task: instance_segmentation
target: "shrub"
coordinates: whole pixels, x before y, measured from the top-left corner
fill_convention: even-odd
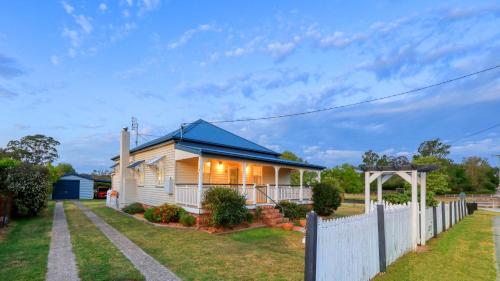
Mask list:
[[[182,214],[186,212],[180,207],[175,205],[165,204],[160,206],[147,209],[144,214],[144,218],[152,222],[159,222],[163,223],[178,222]]]
[[[255,211],[254,218],[258,220],[262,218],[262,214],[263,210],[262,207],[256,207]]]
[[[132,214],[140,213],[144,212],[144,208],[143,208],[142,204],[135,202],[137,203],[133,203],[127,206],[122,209],[125,213]]]
[[[213,187],[205,193],[205,198],[203,204],[204,208],[210,212],[210,216],[209,223],[218,226],[230,227],[242,223],[247,217],[248,210],[245,208],[246,201],[244,197],[238,194],[238,191],[222,187]]]
[[[161,222],[166,223],[175,222],[179,222],[180,216],[183,211],[184,210],[180,207],[175,205],[165,204],[159,207],[158,206],[160,217],[161,215]]]
[[[187,227],[193,226],[196,222],[196,218],[190,214],[184,213],[180,216],[179,222],[184,226],[188,226]]]
[[[323,216],[328,216],[332,215],[335,210],[340,206],[341,202],[341,198],[339,190],[330,183],[316,183],[313,187],[313,193],[312,197],[314,204],[314,210],[318,215]]]
[[[144,217],[147,220],[151,222],[159,222],[161,221],[161,217],[154,211],[158,208],[153,207],[145,210]]]
[[[275,208],[279,209],[283,214],[284,217],[291,219],[296,219],[305,218],[308,210],[306,206],[295,203],[294,202],[282,201]]]
[[[49,174],[48,169],[42,166],[34,165],[24,163],[17,166],[14,166],[7,169],[6,185],[7,191],[13,198],[14,212],[16,215],[23,216],[34,216],[47,206],[49,187]]]
[[[407,192],[403,193],[388,193],[383,195],[383,200],[387,202],[389,202],[393,204],[404,204],[408,202],[411,202],[411,194]],[[435,198],[435,194],[431,191],[427,191],[426,194],[426,205],[430,207],[435,206],[437,206],[438,202]],[[418,202],[420,202],[420,191],[418,194]]]
[[[254,219],[254,215],[250,212],[247,212],[246,216],[245,221],[251,224],[252,223]]]

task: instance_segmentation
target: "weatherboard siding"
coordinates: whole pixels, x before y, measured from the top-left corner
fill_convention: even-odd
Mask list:
[[[79,199],[93,199],[93,194],[94,196],[93,190],[94,184],[93,180],[91,180],[80,177],[73,175],[67,175],[69,176],[64,176],[59,180],[77,180],[80,182],[79,195]]]
[[[144,178],[144,185],[137,187],[136,199],[139,203],[156,206],[166,203],[174,203],[174,198],[173,194],[168,194],[165,190],[164,186],[157,186],[156,173],[154,169],[144,164],[145,177]],[[162,145],[153,149],[139,152],[130,156],[131,161],[148,160],[161,156],[166,156],[162,161],[165,178],[171,177],[175,179],[175,169],[174,146],[173,144],[168,144],[166,145]]]

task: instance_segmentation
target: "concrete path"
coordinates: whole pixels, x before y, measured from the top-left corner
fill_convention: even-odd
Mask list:
[[[493,219],[494,240],[495,244],[496,259],[497,275],[497,280],[500,280],[500,271],[499,273],[500,267],[500,216],[495,216]]]
[[[51,237],[51,241],[48,259],[48,271],[46,277],[46,281],[69,281],[80,280],[78,276],[78,271],[74,254],[73,254],[70,236],[62,202],[56,202],[54,214],[54,218]]]
[[[181,280],[172,272],[146,253],[139,247],[122,234],[98,217],[89,209],[81,204],[80,202],[76,201],[75,203],[84,213],[109,239],[134,265],[144,276],[147,281],[158,281],[177,280]]]

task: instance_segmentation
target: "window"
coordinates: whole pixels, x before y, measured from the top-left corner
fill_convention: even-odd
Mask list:
[[[145,173],[145,169],[144,165],[140,165],[137,169],[136,172],[138,184],[139,186],[143,186],[144,185]]]
[[[165,175],[164,166],[163,167],[162,163],[158,163],[158,164],[156,167],[156,185],[159,186],[163,186],[164,184],[165,179]]]

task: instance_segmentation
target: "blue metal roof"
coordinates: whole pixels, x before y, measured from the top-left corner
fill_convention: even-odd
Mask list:
[[[178,141],[182,140],[215,145],[226,147],[258,152],[279,156],[280,154],[267,148],[250,141],[225,130],[201,119],[196,121],[185,126],[182,131],[178,129],[162,137],[153,140],[138,146],[130,150],[130,153],[136,152],[168,141]],[[112,160],[119,158],[119,156],[114,156]]]
[[[134,168],[145,162],[145,160],[138,160],[140,161],[136,161],[128,165],[127,168]]]
[[[325,169],[325,167],[311,164],[294,161],[280,158],[278,156],[267,154],[254,152],[223,147],[197,143],[193,142],[187,142],[183,141],[175,144],[176,149],[178,149],[197,154],[201,155],[210,156],[225,156],[235,158],[252,160],[278,164],[286,165],[311,169],[320,170]]]

